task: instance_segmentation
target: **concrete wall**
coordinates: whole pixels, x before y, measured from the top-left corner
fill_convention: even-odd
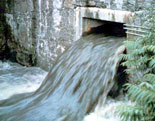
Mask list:
[[[131,12],[138,11],[143,7],[141,2],[135,2],[141,0],[19,0],[12,0],[12,6],[10,12],[6,13],[7,22],[11,26],[12,32],[14,36],[14,41],[12,45],[12,41],[10,45],[11,48],[13,44],[17,45],[18,49],[13,51],[17,53],[16,57],[18,62],[24,65],[37,65],[47,70],[51,67],[54,62],[55,58],[65,50],[72,42],[77,40],[81,35],[80,24],[83,26],[79,18],[82,14],[81,10],[86,8],[87,14],[85,14],[88,18],[90,14],[94,12],[88,12],[94,9],[95,19],[97,18],[98,11],[104,11],[99,13],[98,19],[102,19],[113,20],[115,16],[115,20],[119,20],[118,22],[125,22],[125,16],[131,16],[128,18],[132,18],[133,16]],[[105,11],[111,11],[110,13],[116,12],[110,10],[120,10],[112,16]],[[94,7],[96,8],[88,9],[85,7]],[[140,19],[136,19],[137,23],[139,23]],[[6,7],[7,6],[11,5],[6,3]],[[120,11],[123,14],[119,14]],[[106,16],[102,14],[108,14]],[[108,19],[107,17],[113,17]]]

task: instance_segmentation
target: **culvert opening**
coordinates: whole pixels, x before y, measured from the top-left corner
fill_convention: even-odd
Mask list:
[[[126,34],[126,30],[123,28],[124,24],[125,23],[121,23],[109,21],[104,21],[93,19],[84,18],[83,21],[84,22],[83,29],[83,36],[94,33],[102,33],[106,35],[107,36],[115,36],[120,37],[124,37],[128,36]]]

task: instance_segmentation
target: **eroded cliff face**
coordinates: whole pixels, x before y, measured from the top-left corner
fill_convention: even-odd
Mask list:
[[[16,52],[16,60],[20,63],[24,65],[37,65],[47,70],[49,70],[57,56],[63,52],[75,39],[77,25],[76,27],[76,7],[92,7],[107,8],[117,10],[136,11],[142,9],[142,2],[135,2],[138,0],[25,0],[13,0],[9,2],[11,0],[5,0],[7,8],[11,10],[9,12],[5,13],[7,24],[10,26],[12,35],[13,35],[14,41],[8,41],[8,45],[10,49]]]

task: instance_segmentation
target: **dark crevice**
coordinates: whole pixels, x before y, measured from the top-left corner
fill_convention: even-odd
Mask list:
[[[121,65],[120,65],[117,72],[116,78],[115,82],[116,80],[115,84],[112,89],[109,93],[108,96],[109,96],[113,98],[115,98],[121,94],[121,93],[125,93],[125,91],[123,86],[126,82],[127,84],[127,75],[125,71],[126,67],[125,67]]]
[[[128,81],[128,74],[124,71],[128,68],[127,67],[122,65],[122,63],[126,60],[121,60],[119,67],[118,67],[116,76],[114,82],[115,80],[115,83],[112,89],[109,93],[108,96],[113,97],[111,98],[115,98],[120,95],[126,93],[126,89],[125,91],[124,86]],[[124,53],[125,55],[126,51],[126,49]]]

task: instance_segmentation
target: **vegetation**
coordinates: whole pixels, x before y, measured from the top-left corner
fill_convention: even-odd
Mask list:
[[[131,83],[126,84],[125,86],[130,100],[136,104],[134,106],[130,105],[118,106],[117,111],[117,112],[120,116],[122,120],[123,121],[155,121],[155,24],[155,10],[153,10],[153,6],[151,9],[151,7],[145,12],[149,13],[146,18],[145,23],[147,23],[148,26],[149,24],[150,32],[144,37],[140,38],[135,41],[127,41],[124,43],[127,49],[128,54],[125,54],[121,56],[122,58],[126,60],[123,64],[124,65],[128,67],[129,68],[125,71],[130,74],[135,74],[139,72],[143,72],[142,77],[138,78]]]

